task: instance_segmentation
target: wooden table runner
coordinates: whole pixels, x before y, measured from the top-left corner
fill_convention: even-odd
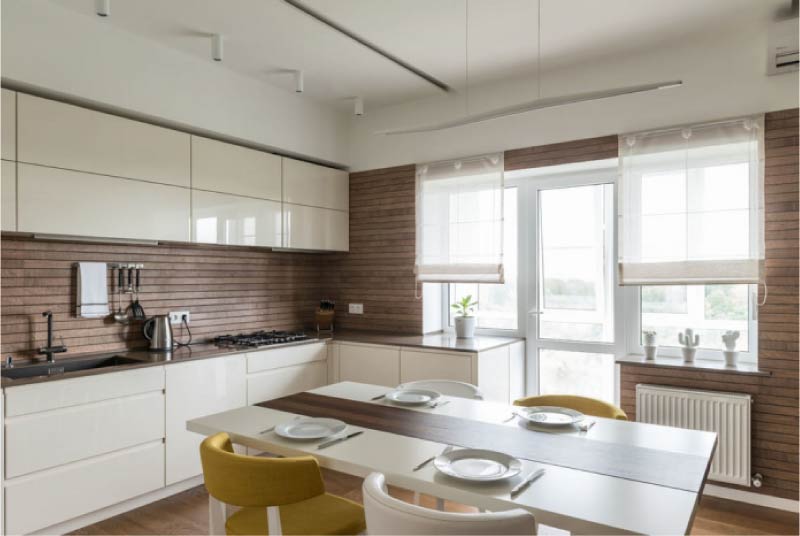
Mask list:
[[[305,392],[257,404],[262,407],[309,416],[339,419],[351,425],[468,448],[475,448],[499,451],[518,458],[699,493],[711,461],[703,457],[594,440],[586,438],[534,431],[522,428],[482,422],[456,417],[429,413],[375,403],[363,402]]]

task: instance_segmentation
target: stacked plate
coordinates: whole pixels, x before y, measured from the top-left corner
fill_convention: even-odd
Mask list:
[[[301,418],[277,425],[275,428],[275,433],[280,436],[285,438],[297,440],[315,440],[329,437],[343,433],[347,429],[347,424],[341,420],[325,418]]]
[[[489,450],[475,449],[461,449],[451,451],[434,458],[434,466],[440,472],[451,477],[461,480],[473,482],[494,482],[511,478],[521,473],[522,464],[519,460],[506,454]]]
[[[583,413],[567,408],[548,406],[533,406],[518,409],[517,415],[527,422],[542,427],[552,427],[557,428],[574,425],[580,423],[585,417]]]
[[[386,394],[385,399],[395,404],[409,406],[417,406],[435,403],[442,395],[435,391],[420,389],[397,389]]]

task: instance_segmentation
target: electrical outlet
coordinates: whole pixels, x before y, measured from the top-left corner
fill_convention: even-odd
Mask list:
[[[170,324],[175,325],[179,325],[183,323],[183,317],[186,316],[186,323],[189,324],[190,322],[190,311],[174,311],[169,313]]]
[[[364,313],[364,309],[363,304],[357,303],[350,303],[349,306],[349,313],[352,314],[356,314],[360,315]]]

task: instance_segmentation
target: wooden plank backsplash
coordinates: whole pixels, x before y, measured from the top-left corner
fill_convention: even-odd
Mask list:
[[[72,266],[76,261],[140,262],[145,264],[140,300],[148,316],[179,310],[189,310],[191,314],[191,330],[196,342],[219,334],[267,329],[296,329],[311,325],[315,306],[321,297],[320,276],[327,254],[278,253],[256,248],[178,244],[147,246],[36,240],[3,233],[2,241],[2,274],[0,304],[2,308],[2,354],[22,352],[45,345],[46,323],[41,313],[49,309],[53,311],[56,342],[61,338],[70,351],[57,357],[86,352],[113,351],[144,345],[140,321],[126,326],[107,319],[83,319],[75,316],[76,288],[76,269]],[[131,295],[123,295],[123,307],[129,303]],[[176,328],[176,335],[182,338],[182,331]],[[109,294],[113,302],[117,294]]]

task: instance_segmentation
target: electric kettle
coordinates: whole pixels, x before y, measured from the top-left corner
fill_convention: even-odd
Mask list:
[[[143,326],[143,333],[146,339],[150,342],[149,347],[150,351],[168,352],[173,350],[173,333],[169,317],[168,315],[158,315],[152,317],[145,322]]]

